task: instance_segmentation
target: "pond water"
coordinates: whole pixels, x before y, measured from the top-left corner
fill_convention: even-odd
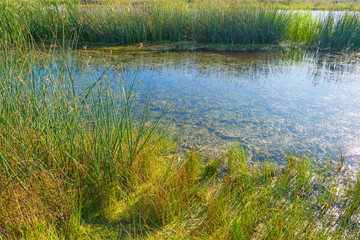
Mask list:
[[[85,59],[92,55],[91,64],[100,69],[111,61],[121,65],[126,69],[138,69],[137,77],[147,82],[156,82],[153,97],[153,101],[160,106],[172,93],[170,101],[174,106],[164,120],[171,121],[170,132],[181,132],[180,145],[183,149],[195,148],[206,154],[218,154],[235,142],[239,142],[248,149],[250,157],[258,159],[269,158],[283,159],[284,153],[289,152],[298,155],[307,154],[324,160],[328,155],[336,156],[339,149],[345,150],[349,159],[355,161],[360,154],[360,54],[333,54],[309,52],[295,49],[265,49],[248,52],[240,50],[230,51],[219,50],[211,51],[206,47],[183,47],[168,45],[149,45],[142,48],[137,46],[123,47],[105,47],[78,51],[80,58]],[[133,71],[124,71],[130,78]]]

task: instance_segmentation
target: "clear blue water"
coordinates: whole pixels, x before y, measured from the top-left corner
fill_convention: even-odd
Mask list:
[[[323,159],[329,154],[335,156],[339,149],[345,150],[349,159],[355,160],[360,154],[360,54],[331,54],[307,52],[293,49],[255,52],[216,52],[166,51],[161,47],[153,46],[139,50],[132,47],[124,47],[102,48],[78,52],[85,59],[92,55],[92,63],[99,71],[111,61],[124,67],[126,77],[131,79],[134,69],[138,69],[137,77],[145,82],[156,82],[153,97],[155,110],[163,105],[172,92],[170,101],[174,106],[164,120],[170,122],[170,132],[175,133],[181,132],[180,145],[185,149],[195,148],[206,154],[218,154],[235,142],[239,142],[247,148],[252,158],[262,159],[263,157],[279,159],[287,152],[299,155],[306,154]],[[109,60],[110,52],[112,60]]]

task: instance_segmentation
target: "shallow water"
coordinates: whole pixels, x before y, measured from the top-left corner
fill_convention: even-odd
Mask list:
[[[195,148],[206,154],[218,154],[236,141],[244,145],[252,158],[262,159],[263,157],[281,159],[285,152],[295,153],[299,155],[306,154],[324,159],[329,154],[335,157],[339,149],[345,150],[348,158],[354,160],[360,155],[360,77],[359,54],[340,55],[308,52],[294,49],[278,50],[264,50],[251,52],[241,51],[201,51],[205,48],[183,47],[168,45],[154,45],[141,48],[137,46],[125,47],[104,47],[77,51],[81,59],[87,59],[91,56],[91,63],[100,70],[111,62],[123,66],[125,75],[130,78],[133,72],[128,69],[138,68],[137,77],[147,82],[156,82],[153,99],[156,106],[162,106],[172,91],[170,102],[175,105],[165,120],[171,121],[170,128],[174,133],[181,130],[180,145],[185,149]]]

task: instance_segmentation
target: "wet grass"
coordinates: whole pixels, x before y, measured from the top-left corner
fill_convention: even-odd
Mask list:
[[[281,167],[265,162],[250,162],[244,149],[236,144],[219,158],[206,158],[193,151],[184,156],[177,153],[177,146],[170,134],[159,128],[159,121],[172,105],[167,105],[160,114],[153,115],[151,98],[153,86],[144,84],[136,75],[131,79],[124,79],[120,66],[110,66],[119,78],[109,83],[108,72],[98,72],[89,65],[78,75],[73,72],[71,66],[72,57],[66,45],[55,39],[51,48],[41,49],[30,40],[32,35],[24,31],[20,21],[4,21],[2,26],[3,36],[0,40],[0,233],[1,239],[106,239],[133,238],[166,239],[172,238],[227,239],[357,239],[360,233],[359,223],[360,179],[359,172],[354,178],[347,171],[343,155],[337,160],[317,165],[315,158],[286,156],[286,165]]]
[[[280,10],[262,5],[246,5],[236,2],[232,3],[227,1],[213,2],[158,1],[150,2],[130,2],[114,4],[94,4],[86,5],[77,3],[73,1],[40,1],[24,0],[22,1],[8,1],[1,3],[2,14],[1,31],[16,31],[20,29],[39,41],[50,41],[55,38],[60,39],[71,39],[75,37],[80,41],[125,44],[138,44],[143,42],[182,41],[191,41],[195,43],[236,44],[274,44],[284,43],[302,45],[312,48],[317,48],[333,50],[356,50],[360,48],[360,18],[351,12],[338,17],[332,12],[327,18],[314,17],[307,13]],[[11,36],[16,39],[16,34]]]

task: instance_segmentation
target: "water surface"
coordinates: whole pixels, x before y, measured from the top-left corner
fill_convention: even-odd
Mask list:
[[[185,149],[195,148],[206,154],[218,154],[234,142],[239,142],[247,148],[251,157],[260,159],[264,157],[281,159],[285,152],[295,153],[299,155],[306,154],[324,159],[331,153],[335,157],[339,148],[345,150],[348,157],[354,160],[360,153],[360,70],[358,54],[332,54],[308,52],[296,49],[255,51],[251,52],[239,51],[200,51],[204,48],[191,48],[187,49],[170,46],[153,46],[107,47],[78,51],[82,60],[91,56],[91,63],[99,69],[114,61],[126,70],[138,68],[137,78],[156,83],[153,100],[157,106],[162,106],[171,93],[171,103],[175,105],[165,120],[171,121],[170,130],[176,132],[182,129],[180,145]],[[130,79],[133,71],[124,71]]]

